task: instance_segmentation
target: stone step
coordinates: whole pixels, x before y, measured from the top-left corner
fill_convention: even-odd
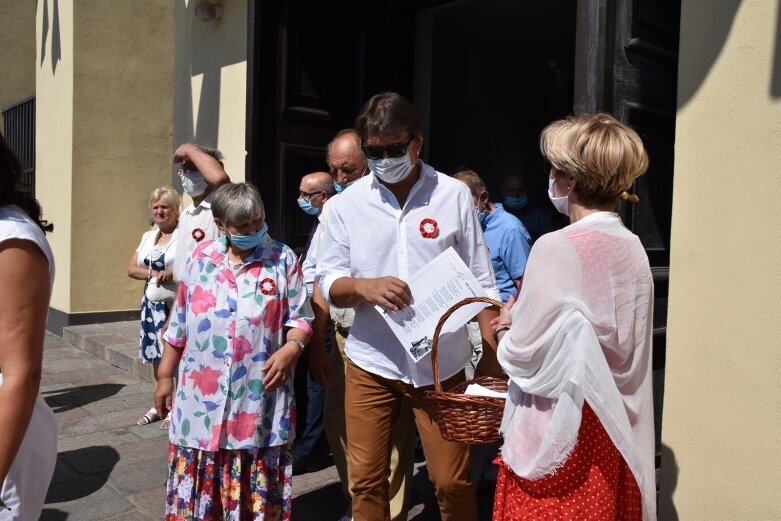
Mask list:
[[[140,379],[153,382],[152,365],[142,363],[139,356],[139,321],[109,323],[69,326],[63,328],[63,340],[71,345],[87,352],[119,368]]]

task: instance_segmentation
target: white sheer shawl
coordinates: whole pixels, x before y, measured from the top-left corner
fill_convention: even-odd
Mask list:
[[[654,422],[652,400],[651,356],[653,285],[647,257],[638,238],[625,228],[616,213],[598,211],[563,229],[543,236],[535,243],[528,261],[520,299],[511,311],[512,327],[503,337],[498,350],[499,361],[511,380],[501,429],[504,435],[503,459],[517,475],[527,479],[539,479],[563,464],[574,446],[580,424],[583,401],[588,402],[632,471],[641,491],[645,520],[655,520]]]

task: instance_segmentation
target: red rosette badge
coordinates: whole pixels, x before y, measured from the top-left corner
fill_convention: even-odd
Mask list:
[[[429,218],[425,218],[420,222],[419,229],[422,237],[429,239],[433,239],[439,236],[439,230],[438,223],[433,219]]]
[[[206,234],[205,233],[203,229],[199,228],[194,228],[191,234],[193,238],[196,242],[200,242],[204,239]]]
[[[270,278],[266,278],[260,281],[259,287],[262,294],[267,295],[274,295],[276,292],[276,285],[274,281]]]

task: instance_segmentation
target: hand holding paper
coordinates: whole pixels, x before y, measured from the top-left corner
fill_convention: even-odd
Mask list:
[[[435,328],[439,319],[450,307],[468,297],[487,296],[483,288],[462,260],[452,248],[448,248],[413,275],[407,283],[413,299],[410,305],[397,311],[389,311],[378,305],[374,306],[382,315],[411,358],[417,363],[429,353]],[[473,303],[456,310],[444,326],[442,333],[455,331],[476,315],[479,311],[489,305],[485,303]]]

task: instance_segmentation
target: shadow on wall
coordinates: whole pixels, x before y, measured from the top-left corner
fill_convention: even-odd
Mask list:
[[[195,8],[199,2],[178,0],[176,11],[177,22],[174,91],[174,129],[173,144],[175,148],[182,143],[193,142],[207,146],[218,147],[222,72],[226,66],[247,61],[246,17],[246,9],[239,8],[239,4],[226,4],[221,19],[217,20],[202,21],[195,16]],[[172,171],[172,182],[178,187],[178,177]],[[198,97],[196,109],[194,95]]]
[[[658,519],[663,519],[667,521],[678,521],[679,518],[673,500],[673,495],[677,485],[679,470],[674,453],[669,446],[663,444],[661,451],[661,465],[660,486],[659,495],[657,503],[657,515]]]
[[[698,58],[688,64],[687,74],[679,78],[678,93],[678,109],[683,108],[694,96],[703,83],[721,52],[728,38],[738,10],[742,0],[722,0],[710,3],[707,10],[699,10],[697,19],[691,22],[698,27],[708,27],[709,31],[699,31],[696,38],[687,39],[687,53]],[[776,30],[776,38],[773,57],[770,65],[771,69],[771,81],[769,87],[769,94],[771,98],[781,98],[781,0],[777,7]],[[682,32],[688,28],[681,26]]]
[[[770,94],[773,99],[781,98],[781,0],[780,0],[777,9],[776,34],[776,39],[774,51],[774,56],[772,65],[773,69],[771,79]]]
[[[52,19],[50,28],[48,2],[48,0],[44,0],[43,7],[43,15],[41,37],[41,58],[40,65],[42,68],[46,55],[46,42],[51,32],[51,53],[52,75],[56,72],[57,65],[61,59],[61,47],[60,28],[59,9],[58,0],[52,0]]]

